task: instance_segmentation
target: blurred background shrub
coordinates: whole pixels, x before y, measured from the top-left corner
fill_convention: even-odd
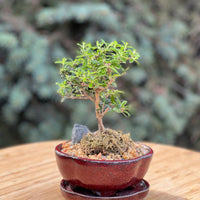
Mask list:
[[[21,143],[58,139],[68,139],[71,135],[71,130],[74,123],[86,124],[93,132],[97,126],[92,103],[85,101],[75,101],[67,100],[61,105],[60,98],[56,93],[57,89],[55,82],[59,81],[58,68],[53,61],[66,57],[75,57],[77,49],[76,43],[83,41],[93,43],[97,40],[103,39],[109,42],[115,40],[119,41],[123,40],[134,46],[141,54],[140,67],[132,67],[125,77],[119,80],[120,87],[126,91],[126,97],[135,110],[129,119],[117,114],[109,113],[104,119],[106,126],[116,129],[120,129],[126,132],[130,132],[135,140],[144,140],[163,143],[174,144],[200,150],[200,60],[200,31],[199,27],[200,19],[200,2],[195,0],[178,0],[174,1],[156,0],[93,0],[89,1],[73,0],[0,0],[0,147],[8,146]]]

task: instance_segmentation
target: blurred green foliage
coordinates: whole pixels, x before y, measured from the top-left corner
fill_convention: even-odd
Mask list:
[[[119,41],[124,40],[137,49],[141,55],[140,68],[132,67],[127,75],[118,81],[123,90],[127,91],[127,98],[134,107],[134,114],[129,118],[125,118],[114,113],[109,113],[104,119],[105,125],[115,129],[120,129],[126,132],[130,132],[135,140],[147,140],[158,142],[183,145],[191,148],[200,149],[200,126],[198,120],[200,116],[200,63],[199,59],[200,53],[200,44],[199,40],[200,34],[199,26],[200,20],[199,14],[200,10],[200,3],[195,0],[178,0],[174,1],[154,0],[95,0],[91,1],[71,0],[37,0],[33,1],[25,0],[14,0],[10,1],[2,0],[0,6],[0,139],[0,147],[25,142],[30,142],[54,139],[70,138],[73,123],[81,123],[86,125],[92,130],[96,130],[97,126],[93,110],[93,105],[86,101],[76,102],[68,100],[62,105],[56,92],[57,88],[55,82],[59,82],[58,70],[53,62],[64,57],[73,57],[77,54],[76,43],[83,41],[93,43],[97,40],[103,39],[108,42],[115,40]]]

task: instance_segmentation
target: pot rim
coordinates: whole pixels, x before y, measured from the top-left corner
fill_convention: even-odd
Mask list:
[[[95,163],[107,164],[110,163],[114,164],[121,163],[125,163],[136,162],[142,159],[146,158],[151,157],[153,156],[153,152],[152,148],[145,144],[141,144],[144,146],[149,150],[149,152],[143,155],[133,159],[121,160],[101,160],[86,158],[78,157],[70,155],[61,151],[61,149],[62,143],[58,144],[55,148],[55,153],[59,156],[61,156],[66,158],[70,158],[75,160],[79,160],[84,162]]]

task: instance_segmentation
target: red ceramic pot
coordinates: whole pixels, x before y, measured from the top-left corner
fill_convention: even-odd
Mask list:
[[[110,193],[112,191],[120,190],[128,187],[142,180],[147,171],[153,154],[153,150],[148,146],[144,145],[147,149],[149,149],[148,153],[144,155],[134,159],[126,160],[105,160],[107,161],[89,159],[77,157],[72,156],[62,152],[61,150],[62,144],[58,144],[55,149],[57,164],[63,179],[67,181],[70,185],[76,185],[91,190],[102,191],[102,193]]]

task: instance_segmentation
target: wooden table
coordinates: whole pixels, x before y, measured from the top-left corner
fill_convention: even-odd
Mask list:
[[[0,150],[0,200],[64,200],[60,192],[59,185],[61,177],[57,168],[54,153],[54,148],[56,144],[60,143],[60,141],[52,141],[50,142],[36,143],[17,146]],[[150,184],[150,190],[146,200],[200,200],[200,153],[180,148],[165,145],[146,143],[154,149],[154,156],[150,168],[145,178]]]

